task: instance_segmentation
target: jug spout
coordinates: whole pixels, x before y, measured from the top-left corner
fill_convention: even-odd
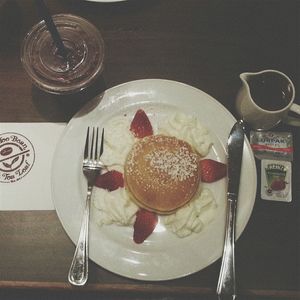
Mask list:
[[[247,83],[251,77],[255,76],[257,73],[243,72],[245,73],[241,73],[240,75],[240,79],[244,82],[243,83],[247,84]]]

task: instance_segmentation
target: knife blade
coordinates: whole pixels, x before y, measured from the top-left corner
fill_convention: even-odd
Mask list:
[[[225,234],[223,254],[217,289],[217,293],[219,296],[224,295],[231,295],[232,299],[236,299],[236,290],[235,267],[235,254],[234,250],[235,242],[236,212],[238,197],[240,181],[241,170],[244,141],[244,131],[241,122],[236,122],[232,128],[228,138],[227,149],[228,154],[227,163],[227,176],[228,180],[227,193],[227,206],[225,230]]]
[[[240,178],[242,158],[243,153],[244,137],[244,132],[242,127],[239,122],[236,122],[231,131],[228,140],[228,146],[227,144],[228,151],[228,157],[227,162],[228,166],[228,170],[227,174],[228,178],[228,184],[227,197],[234,198],[234,200],[237,200],[238,195]]]

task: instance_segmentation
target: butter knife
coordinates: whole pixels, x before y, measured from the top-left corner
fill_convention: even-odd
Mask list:
[[[231,299],[236,299],[236,289],[235,266],[235,238],[236,216],[236,212],[240,180],[244,140],[244,131],[241,122],[236,122],[232,128],[228,140],[227,149],[228,153],[227,170],[228,183],[227,194],[227,209],[223,255],[217,288],[217,293],[219,297],[223,295],[232,296]]]

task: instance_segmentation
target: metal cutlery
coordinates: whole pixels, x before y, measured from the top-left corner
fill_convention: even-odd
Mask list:
[[[68,276],[68,280],[71,284],[76,286],[80,286],[84,285],[87,281],[88,277],[88,251],[89,229],[89,225],[90,205],[92,192],[96,177],[100,174],[103,168],[103,164],[101,163],[100,158],[103,152],[104,136],[104,128],[102,131],[101,141],[99,146],[99,128],[92,128],[92,132],[90,134],[90,126],[87,130],[85,145],[84,150],[84,157],[82,165],[83,174],[84,174],[87,180],[87,193],[85,207],[83,215],[79,237],[73,259],[70,268]]]
[[[238,197],[243,152],[244,136],[243,124],[240,122],[236,122],[231,131],[228,140],[228,169],[227,173],[228,179],[227,202],[227,208],[226,225],[223,255],[217,288],[217,293],[220,297],[224,295],[231,296],[233,300],[236,299],[236,289],[235,266],[235,238],[236,216],[236,212]]]

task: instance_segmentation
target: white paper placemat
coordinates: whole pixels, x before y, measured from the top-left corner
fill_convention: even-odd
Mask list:
[[[66,125],[63,123],[0,123],[0,211],[9,210],[53,210],[54,206],[51,197],[51,170],[52,160],[55,148],[61,134]]]

